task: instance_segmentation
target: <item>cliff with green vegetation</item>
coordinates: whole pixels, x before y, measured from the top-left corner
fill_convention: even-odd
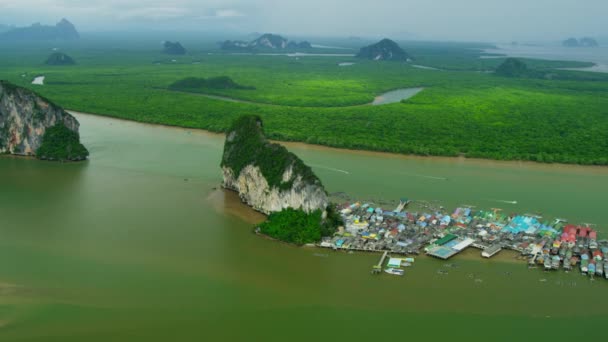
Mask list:
[[[60,66],[75,65],[76,63],[74,59],[67,55],[63,53],[59,52],[55,52],[50,55],[47,59],[45,63],[46,65],[55,66]]]
[[[403,50],[397,43],[389,39],[384,39],[379,42],[362,48],[356,56],[358,58],[379,61],[407,61],[411,58],[408,53]]]
[[[291,208],[311,213],[317,210],[325,211],[329,203],[327,194],[321,182],[308,166],[292,153],[288,152],[284,146],[268,142],[264,134],[261,118],[255,116],[242,116],[235,121],[227,133],[221,165],[223,173],[223,186],[238,192],[242,200],[255,209],[267,214]]]
[[[189,77],[172,83],[169,87],[170,90],[192,92],[204,92],[210,90],[221,90],[232,89],[251,90],[256,89],[253,87],[241,85],[237,83],[229,77],[225,76],[218,76],[220,77],[204,78]]]
[[[4,81],[0,81],[0,153],[29,156],[35,156],[41,159],[65,161],[74,161],[83,160],[88,157],[88,152],[79,140],[79,123],[75,118],[56,105],[27,89],[19,87]]]
[[[63,19],[54,26],[46,25],[42,25],[38,23],[32,25],[28,27],[11,28],[0,35],[0,40],[16,40],[21,41],[30,40],[34,41],[49,40],[75,40],[80,38],[80,36],[74,25],[66,19]]]

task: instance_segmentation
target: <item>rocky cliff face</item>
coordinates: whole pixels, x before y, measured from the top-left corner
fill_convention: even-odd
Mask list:
[[[242,200],[255,209],[267,214],[289,208],[299,209],[309,213],[319,209],[324,211],[329,203],[328,197],[319,179],[313,174],[311,169],[292,153],[288,152],[283,146],[269,143],[264,136],[261,119],[254,116],[246,116],[237,120],[227,135],[222,162],[223,180],[223,186],[238,192]]]
[[[27,89],[19,87],[4,81],[0,81],[0,153],[6,153],[18,155],[35,156],[38,149],[42,146],[46,131],[52,127],[64,127],[68,130],[77,134],[79,129],[79,123],[75,118],[56,105]]]
[[[372,60],[379,61],[407,61],[411,58],[408,53],[403,50],[397,43],[389,39],[384,39],[377,43],[361,48],[359,52],[356,57],[359,58]]]
[[[289,49],[293,50],[302,49],[311,49],[312,45],[307,41],[298,42],[289,40],[279,35],[271,34],[267,33],[250,42],[240,41],[234,41],[228,40],[221,43],[220,44],[221,49],[226,50],[258,50],[271,49],[282,50]]]

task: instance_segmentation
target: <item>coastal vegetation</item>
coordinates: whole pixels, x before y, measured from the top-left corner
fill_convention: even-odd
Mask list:
[[[240,85],[229,77],[225,76],[219,76],[217,77],[205,78],[189,77],[175,82],[168,87],[170,90],[192,92],[206,92],[211,90],[222,89],[222,90],[231,89],[254,90],[254,87]]]
[[[283,241],[299,245],[320,241],[323,235],[322,228],[322,215],[320,210],[309,213],[299,210],[288,208],[279,212],[271,213],[266,221],[259,225],[259,228],[261,233],[277,239]]]
[[[45,86],[36,90],[65,108],[144,122],[205,129],[217,132],[227,132],[235,119],[243,115],[256,114],[264,120],[266,135],[271,139],[304,142],[344,148],[424,155],[463,156],[496,159],[607,165],[608,160],[608,99],[604,95],[608,90],[608,75],[558,69],[589,66],[589,63],[521,59],[530,71],[550,72],[553,78],[501,77],[489,73],[504,62],[506,58],[482,58],[479,50],[490,46],[479,44],[462,44],[400,43],[416,60],[412,63],[394,63],[359,60],[352,57],[311,57],[293,58],[282,56],[207,54],[211,50],[191,51],[191,56],[175,56],[176,62],[159,65],[151,64],[159,57],[156,45],[127,52],[115,50],[77,50],[73,53],[80,65],[67,69],[40,67],[40,56],[48,51],[5,49],[0,55],[0,77],[30,88],[31,77],[22,77],[25,71],[31,75],[45,74]],[[167,91],[168,86],[187,77],[208,78],[229,75],[240,83],[256,89],[213,89],[214,94],[256,103],[228,102],[185,93]],[[387,90],[424,86],[424,91],[404,102],[382,106],[337,107],[365,105]],[[356,61],[356,65],[346,68],[338,67],[337,63]],[[434,68],[439,70],[418,69],[411,64]]]
[[[78,133],[71,130],[61,123],[59,123],[54,126],[47,128],[43,137],[41,145],[36,152],[37,158],[45,160],[60,161],[78,161],[85,160],[89,155],[88,151],[80,142],[80,138]]]
[[[309,243],[315,243],[320,241],[322,237],[332,236],[336,231],[337,227],[344,225],[344,221],[340,215],[335,209],[335,205],[329,205],[324,216],[320,209],[311,213],[307,213],[303,211],[290,208],[270,214],[267,220],[258,226],[260,234],[261,233],[282,241],[299,245],[303,245]]]
[[[520,60],[516,58],[507,58],[496,70],[496,74],[500,76],[509,77],[519,77],[526,76],[530,73],[525,63]]]

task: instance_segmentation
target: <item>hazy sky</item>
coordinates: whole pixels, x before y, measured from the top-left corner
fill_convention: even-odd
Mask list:
[[[422,39],[477,40],[552,40],[572,36],[591,36],[608,35],[608,0],[374,0],[369,1],[353,0],[115,0],[0,0],[0,23],[9,24],[28,25],[34,22],[54,23],[63,17],[68,18],[82,31],[131,29],[141,31],[153,28],[161,30],[171,29],[186,30],[229,30],[241,32],[272,32],[286,34],[319,35],[398,36],[409,32]]]

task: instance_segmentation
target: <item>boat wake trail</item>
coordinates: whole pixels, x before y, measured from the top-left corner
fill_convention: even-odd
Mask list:
[[[514,205],[519,203],[516,201],[502,200],[492,199],[488,199],[488,201],[496,202],[501,203],[512,204]]]
[[[445,177],[440,177],[427,175],[413,174],[404,174],[407,176],[424,178],[437,180],[446,181],[449,179]]]
[[[309,164],[309,166],[323,169],[327,170],[341,173],[346,174],[350,174],[350,172],[343,170],[329,167],[318,165],[313,164]]]

